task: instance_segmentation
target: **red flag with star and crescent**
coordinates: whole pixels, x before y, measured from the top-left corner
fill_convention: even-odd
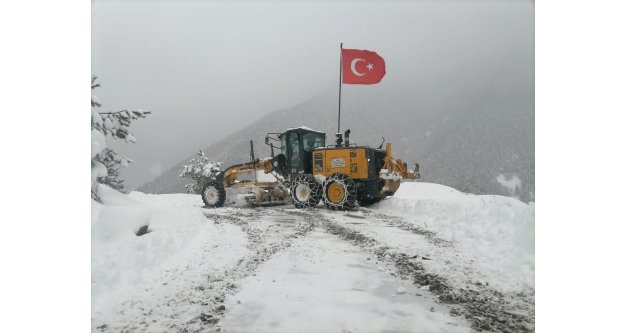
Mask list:
[[[343,76],[342,83],[349,84],[375,84],[380,82],[385,75],[385,64],[384,59],[375,52],[366,50],[350,49],[342,49],[342,70]]]

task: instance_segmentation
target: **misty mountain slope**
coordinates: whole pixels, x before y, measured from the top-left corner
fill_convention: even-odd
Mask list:
[[[441,93],[435,96],[420,94],[418,87],[411,90],[399,85],[387,84],[376,88],[344,86],[341,130],[352,129],[351,142],[378,147],[384,137],[393,144],[393,155],[412,165],[416,162],[420,163],[422,180],[446,185],[471,193],[515,196],[526,202],[534,200],[534,110],[533,77],[531,73],[524,77],[518,77],[502,82],[494,76],[503,74],[493,71],[492,77],[481,80],[481,84],[444,77],[428,84],[441,86]],[[338,99],[335,92],[321,94],[302,104],[268,114],[246,128],[204,148],[205,155],[222,162],[226,165],[249,161],[249,141],[253,139],[257,157],[270,156],[269,148],[263,142],[266,132],[280,132],[288,128],[304,125],[325,132],[328,138],[326,143],[331,143],[336,129]],[[150,193],[167,193],[184,192],[184,185],[190,181],[178,177],[182,164],[187,161],[182,161],[138,190]]]

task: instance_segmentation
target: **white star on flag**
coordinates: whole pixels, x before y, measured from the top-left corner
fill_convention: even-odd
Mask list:
[[[370,72],[373,68],[373,64],[370,63],[366,66],[369,70]]]

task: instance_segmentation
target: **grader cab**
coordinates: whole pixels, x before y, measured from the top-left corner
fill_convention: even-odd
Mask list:
[[[394,193],[399,188],[401,179],[419,179],[418,163],[413,170],[409,170],[404,162],[391,156],[391,143],[387,144],[385,149],[357,145],[350,142],[348,129],[344,134],[337,134],[335,145],[326,145],[326,134],[304,127],[287,129],[284,133],[268,133],[264,142],[271,147],[271,158],[260,160],[254,158],[253,145],[251,151],[251,162],[231,166],[222,172],[215,181],[208,184],[201,193],[206,205],[210,207],[219,207],[225,203],[226,189],[245,189],[244,193],[238,193],[236,196],[245,198],[246,202],[259,205],[282,204],[291,201],[297,208],[314,207],[321,201],[331,210],[347,210],[355,207],[357,202],[360,206],[369,206]],[[244,174],[254,174],[254,180],[241,181],[237,179]]]

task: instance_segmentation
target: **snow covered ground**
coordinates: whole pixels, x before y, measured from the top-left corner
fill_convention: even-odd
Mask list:
[[[396,195],[370,208],[349,212],[334,212],[321,208],[301,210],[288,206],[268,208],[203,208],[200,196],[181,194],[151,195],[135,192],[126,196],[104,187],[103,204],[92,203],[92,330],[107,332],[130,331],[316,332],[323,331],[365,332],[380,331],[409,332],[464,332],[474,330],[499,331],[533,331],[534,320],[534,207],[509,197],[468,195],[441,185],[422,183],[403,183]],[[140,236],[135,233],[146,224],[149,232]]]
[[[493,195],[475,195],[463,193],[449,187],[426,183],[403,183],[392,199],[383,201],[379,206],[379,211],[404,217],[415,226],[435,232],[440,237],[454,243],[458,253],[466,263],[474,262],[475,269],[486,281],[504,291],[512,291],[534,286],[534,203],[526,204],[513,198]]]
[[[227,224],[220,225],[209,223],[202,213],[202,202],[199,197],[182,194],[152,195],[134,192],[127,197],[107,188],[107,193],[102,197],[105,205],[93,204],[94,217],[92,221],[92,326],[104,328],[112,326],[115,332],[119,326],[134,330],[142,326],[149,327],[151,331],[167,331],[167,327],[177,327],[180,320],[186,322],[202,311],[201,300],[205,295],[194,294],[194,288],[202,284],[208,274],[219,274],[236,264],[238,260],[249,253],[247,235],[235,226]],[[149,233],[142,236],[135,236],[136,229],[149,222]],[[148,318],[159,318],[156,322],[148,323]]]
[[[409,282],[398,279],[387,264],[378,263],[377,259],[335,236],[316,230],[276,256],[259,268],[255,275],[241,281],[241,290],[230,298],[225,307],[233,309],[225,315],[222,326],[224,332],[242,332],[251,330],[269,332],[303,332],[307,331],[328,332],[342,331],[347,332],[380,332],[384,331],[405,332],[418,330],[424,332],[469,332],[468,325],[462,318],[451,316],[447,308],[438,304],[429,292],[422,291]]]

